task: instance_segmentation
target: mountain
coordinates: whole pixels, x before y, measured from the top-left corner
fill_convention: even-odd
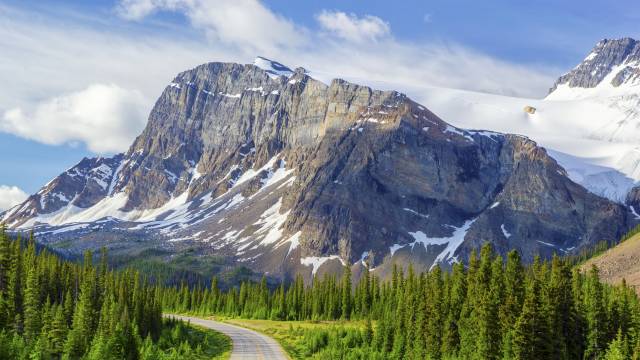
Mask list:
[[[628,194],[640,179],[640,115],[639,111],[640,83],[637,76],[639,53],[638,41],[627,39],[602,40],[586,55],[585,59],[572,70],[558,79],[548,95],[543,99],[520,98],[442,88],[414,88],[409,90],[410,94],[453,125],[465,128],[485,128],[502,132],[523,134],[545,147],[568,173],[571,179],[585,187],[592,192],[624,204]],[[535,112],[531,113],[523,111],[527,106],[535,108]]]
[[[615,241],[634,223],[633,216],[625,206],[595,194],[573,181],[565,169],[541,147],[525,136],[459,128],[451,125],[405,95],[395,91],[380,91],[338,79],[326,84],[311,77],[304,68],[292,69],[261,57],[251,64],[209,63],[181,73],[166,87],[150,114],[148,124],[126,153],[107,158],[85,159],[44,186],[40,191],[2,215],[2,221],[14,230],[34,229],[42,242],[72,252],[107,245],[114,254],[133,256],[152,250],[164,252],[167,261],[186,251],[198,258],[217,257],[227,265],[241,265],[282,278],[302,273],[307,278],[323,272],[338,271],[344,263],[386,274],[393,262],[414,263],[418,270],[465,260],[473,249],[489,240],[501,254],[515,247],[529,262],[537,254],[570,253],[604,240]]]
[[[581,63],[569,72],[558,79],[551,90],[548,99],[572,99],[606,95],[616,96],[626,93],[635,95],[638,90],[633,88],[640,84],[640,42],[629,37],[615,40],[605,39],[599,42]]]

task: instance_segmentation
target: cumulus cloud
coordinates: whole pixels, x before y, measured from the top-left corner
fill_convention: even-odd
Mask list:
[[[3,53],[0,63],[3,84],[0,89],[0,130],[48,144],[57,144],[69,142],[85,142],[94,151],[120,152],[127,149],[135,133],[146,120],[155,100],[177,73],[209,61],[241,61],[247,57],[232,49],[204,45],[201,39],[153,34],[120,29],[126,25],[107,22],[108,26],[95,19],[80,19],[34,14],[0,5],[0,47]],[[92,113],[90,107],[104,113]]]
[[[126,18],[139,20],[157,11],[172,11],[181,12],[187,16],[195,27],[228,43],[246,44],[240,53],[250,60],[253,55],[263,55],[282,62],[292,67],[302,66],[329,80],[333,77],[340,77],[364,83],[392,87],[401,91],[427,86],[447,87],[517,96],[542,97],[553,82],[556,69],[536,68],[503,61],[457,44],[443,43],[420,44],[393,38],[390,24],[375,16],[350,14],[339,11],[324,10],[314,15],[320,27],[320,34],[284,19],[255,0],[248,1],[156,0],[120,0],[119,13]],[[209,46],[220,47],[220,42],[212,42]],[[273,39],[287,39],[287,41],[270,41],[267,35]],[[336,61],[336,59],[348,59],[348,61]],[[233,15],[221,16],[222,12]]]
[[[0,211],[4,211],[22,202],[27,199],[28,195],[22,190],[16,186],[12,186],[0,185]]]
[[[360,17],[354,14],[349,14],[339,11],[329,11],[325,10],[315,16],[317,20],[323,29],[336,36],[348,41],[357,42],[374,41],[389,35],[391,31],[389,24],[384,21],[380,18],[372,15],[367,15]]]
[[[305,30],[297,26],[291,21],[273,12],[260,2],[255,0],[122,0],[118,7],[119,14],[126,19],[139,20],[156,11],[179,11],[185,14],[194,27],[204,30],[210,38],[235,46],[269,52],[279,47],[289,47],[300,45],[305,39]]]
[[[542,97],[553,80],[554,69],[535,68],[506,62],[460,45],[448,43],[419,44],[393,38],[389,24],[378,18],[324,10],[316,16],[321,32],[293,23],[256,0],[220,1],[188,0],[121,0],[117,11],[126,21],[117,18],[93,19],[82,15],[75,18],[27,12],[0,5],[0,44],[3,54],[0,64],[0,73],[4,74],[0,94],[0,130],[49,144],[82,142],[95,152],[124,151],[146,120],[154,100],[177,73],[209,61],[251,62],[257,54],[283,62],[291,67],[302,66],[327,79],[338,77],[387,89],[391,88],[418,95],[420,86],[439,86],[520,96]],[[142,20],[158,11],[173,11],[182,13],[196,31],[171,27]]]
[[[81,91],[51,98],[36,105],[34,109],[25,111],[20,108],[14,108],[6,111],[0,121],[0,131],[10,133],[47,144],[57,145],[72,142],[84,142],[90,150],[98,153],[115,152],[126,148],[143,128],[146,122],[146,115],[144,111],[146,102],[143,95],[139,91],[124,89],[112,84],[94,84]]]

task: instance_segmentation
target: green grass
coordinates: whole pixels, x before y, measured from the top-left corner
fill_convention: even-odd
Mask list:
[[[203,344],[204,352],[208,355],[207,359],[221,360],[225,360],[229,358],[232,350],[232,343],[230,338],[226,335],[216,331],[195,325],[191,325],[194,329],[194,330],[191,336],[197,343]]]
[[[157,346],[166,353],[172,355],[172,358],[187,358],[193,360],[225,360],[229,358],[231,353],[232,345],[231,339],[226,335],[216,331],[195,325],[173,320],[165,320],[165,325],[161,336]]]
[[[365,328],[365,321],[282,321],[226,318],[215,317],[215,320],[225,322],[255,330],[265,334],[273,338],[280,343],[291,359],[306,359],[313,358],[318,349],[316,337],[324,337],[328,333],[338,331],[361,330]]]

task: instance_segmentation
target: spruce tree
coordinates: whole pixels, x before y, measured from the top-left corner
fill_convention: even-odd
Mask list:
[[[622,336],[622,332],[623,331],[619,330],[615,339],[610,343],[606,352],[604,355],[603,360],[625,360],[629,359],[629,353],[628,344],[626,338]]]
[[[351,313],[351,292],[352,288],[351,277],[351,268],[346,264],[343,268],[342,289],[342,296],[341,294],[342,302],[342,308],[341,306],[342,311],[341,318],[346,320],[350,319]]]
[[[519,359],[523,360],[530,359],[545,359],[550,358],[552,351],[549,347],[548,339],[546,335],[548,330],[546,319],[544,315],[540,301],[540,285],[537,279],[531,278],[528,284],[522,310],[514,327],[512,341],[513,353],[514,359]]]
[[[25,296],[24,303],[24,336],[27,341],[35,341],[40,334],[41,322],[41,317],[40,286],[38,273],[38,269],[34,266],[29,269],[28,272],[26,286],[24,296]]]
[[[50,330],[48,334],[48,341],[50,345],[50,349],[53,356],[59,356],[63,353],[65,340],[67,335],[68,330],[67,325],[62,306],[58,305],[54,307],[54,311],[53,318]]]
[[[85,259],[85,277],[82,281],[79,300],[74,311],[73,322],[65,347],[65,352],[71,359],[80,358],[88,349],[95,330],[94,325],[96,323],[97,315],[94,306],[95,296],[94,292],[95,288],[94,270],[90,266]]]
[[[8,320],[12,322],[12,328],[16,331],[20,333],[23,328],[21,318],[19,314],[23,313],[23,275],[24,271],[23,266],[23,255],[20,241],[15,240],[13,243],[12,249],[13,255],[13,259],[11,271],[9,275],[9,280],[7,293],[8,309]]]
[[[586,313],[585,316],[587,326],[586,347],[584,357],[587,359],[597,359],[603,354],[606,347],[606,315],[604,311],[604,303],[602,285],[599,280],[599,273],[597,268],[593,266],[590,271],[586,281],[584,303]]]

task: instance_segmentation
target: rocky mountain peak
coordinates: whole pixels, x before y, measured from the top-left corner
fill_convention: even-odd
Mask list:
[[[172,252],[195,248],[201,256],[211,254],[273,275],[288,276],[301,271],[308,278],[322,271],[340,271],[342,264],[368,264],[384,275],[394,262],[415,263],[418,269],[465,260],[472,249],[490,240],[500,252],[518,248],[529,261],[536,254],[568,253],[603,239],[614,241],[629,225],[626,208],[593,194],[570,180],[566,172],[536,143],[522,136],[456,128],[398,91],[381,91],[336,78],[326,85],[301,68],[293,69],[260,56],[253,64],[207,63],[178,74],[162,93],[151,112],[146,127],[126,153],[110,158],[86,159],[51,182],[31,198],[2,215],[2,221],[15,229],[35,228],[42,239],[53,244],[68,241],[83,247],[107,245],[125,252],[146,247]]]
[[[601,84],[614,87],[618,87],[624,84],[632,85],[638,83],[640,79],[640,41],[628,37],[619,39],[604,39],[598,42],[593,49],[578,66],[559,78],[549,92],[553,92],[561,86],[565,85],[570,88],[594,88]]]

